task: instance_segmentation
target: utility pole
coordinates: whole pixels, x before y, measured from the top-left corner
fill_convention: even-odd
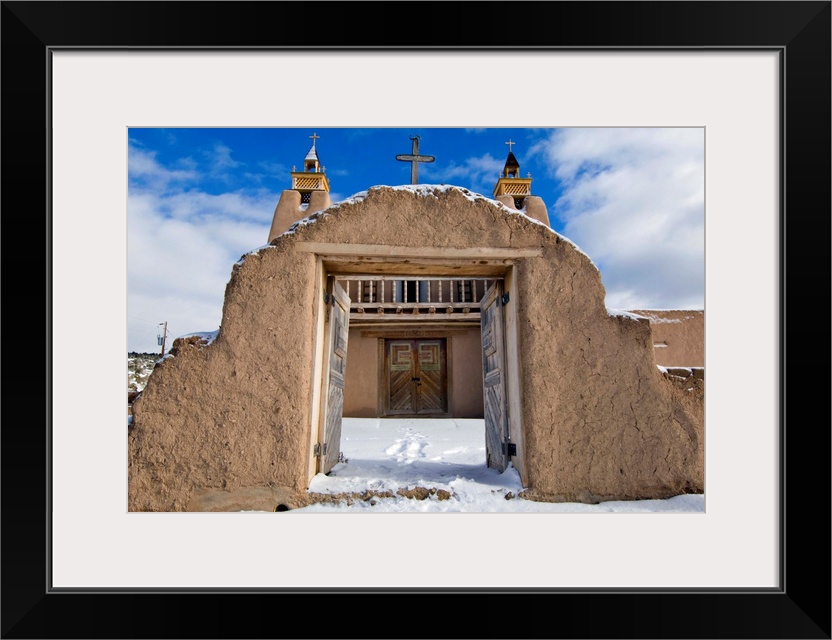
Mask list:
[[[167,331],[167,321],[166,321],[158,326],[163,326],[163,335],[157,336],[158,342],[161,346],[161,357],[164,357],[165,351],[165,347]]]

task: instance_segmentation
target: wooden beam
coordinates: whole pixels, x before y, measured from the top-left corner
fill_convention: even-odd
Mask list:
[[[462,279],[473,277],[481,277],[494,279],[501,278],[514,264],[514,260],[504,259],[485,259],[447,260],[423,258],[408,258],[380,257],[357,259],[353,256],[328,256],[323,258],[324,264],[330,274],[340,278],[347,275],[393,275],[403,277],[397,279],[435,279],[445,276],[449,278]]]
[[[344,256],[365,257],[434,258],[451,260],[464,259],[513,259],[533,257],[538,257],[542,255],[542,248],[533,248],[517,249],[496,247],[452,248],[430,247],[414,247],[368,244],[353,244],[310,242],[298,242],[294,245],[300,250],[320,254],[325,260],[331,257]]]
[[[370,330],[361,330],[361,336],[367,338],[436,338],[445,337],[451,335],[467,335],[470,329],[426,329],[416,328],[410,329],[392,328],[387,330],[382,329]]]

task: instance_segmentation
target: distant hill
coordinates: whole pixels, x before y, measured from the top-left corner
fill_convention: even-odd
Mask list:
[[[148,353],[128,352],[128,395],[132,392],[139,392],[143,390],[147,382],[148,377],[154,368],[156,363],[161,357],[159,353]]]

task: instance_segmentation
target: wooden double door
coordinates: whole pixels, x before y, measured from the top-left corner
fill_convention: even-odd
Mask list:
[[[390,416],[420,415],[418,416],[443,415],[448,414],[447,353],[447,338],[432,338],[430,339],[385,339],[384,350],[384,414]]]

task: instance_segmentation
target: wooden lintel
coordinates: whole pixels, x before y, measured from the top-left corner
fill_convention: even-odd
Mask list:
[[[326,259],[341,257],[350,257],[363,259],[378,258],[425,258],[451,260],[475,260],[480,259],[495,260],[507,260],[542,256],[542,248],[518,248],[520,249],[493,247],[453,248],[431,247],[413,247],[367,244],[354,244],[307,242],[297,242],[295,246],[300,250],[315,253]]]
[[[433,329],[427,330],[415,328],[413,329],[402,329],[381,330],[361,330],[361,336],[367,338],[436,338],[445,337],[451,335],[467,335],[469,331],[466,329]]]
[[[426,313],[416,314],[405,313],[396,315],[392,314],[380,314],[370,313],[358,314],[352,313],[350,316],[350,326],[360,323],[366,325],[375,325],[387,323],[400,325],[403,323],[427,323],[431,324],[444,323],[452,324],[469,323],[475,323],[479,327],[480,317],[480,313],[478,311],[461,314],[446,314],[442,313],[430,314]]]
[[[515,262],[508,260],[458,260],[452,261],[436,259],[376,258],[358,261],[353,257],[341,257],[339,258],[326,258],[323,262],[329,274],[338,277],[348,275],[370,275],[409,276],[419,279],[430,279],[443,276],[459,279],[474,277],[493,279],[503,278]]]

